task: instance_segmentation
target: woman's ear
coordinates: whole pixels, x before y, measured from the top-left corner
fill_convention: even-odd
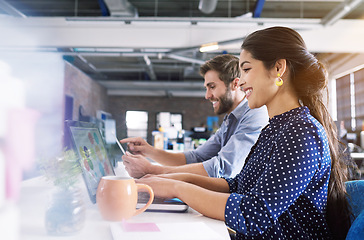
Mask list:
[[[275,68],[277,72],[277,74],[279,73],[281,77],[283,76],[286,71],[286,59],[280,59],[276,61]]]

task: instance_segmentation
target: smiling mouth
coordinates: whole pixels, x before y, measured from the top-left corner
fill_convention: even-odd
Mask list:
[[[252,91],[252,89],[250,88],[248,89],[246,89],[245,92],[247,98],[251,95]]]

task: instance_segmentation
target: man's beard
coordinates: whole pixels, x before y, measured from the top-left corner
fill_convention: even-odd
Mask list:
[[[231,91],[230,91],[227,89],[225,94],[222,96],[218,98],[219,102],[219,106],[215,113],[218,115],[224,114],[230,111],[233,105],[233,101]]]

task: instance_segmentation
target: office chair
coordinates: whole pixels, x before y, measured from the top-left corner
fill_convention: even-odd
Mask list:
[[[347,235],[346,240],[363,240],[364,238],[364,180],[356,180],[354,181],[350,181],[346,182],[346,186],[348,195],[348,199],[353,215],[351,219],[351,223],[352,223]]]

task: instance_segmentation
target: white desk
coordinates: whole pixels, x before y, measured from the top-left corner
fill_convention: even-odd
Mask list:
[[[56,240],[69,239],[86,239],[90,240],[95,239],[100,240],[113,239],[110,228],[109,222],[103,221],[98,211],[97,206],[92,204],[89,200],[84,185],[80,185],[84,191],[84,195],[86,204],[86,220],[84,228],[79,232],[74,235],[60,237],[47,235],[44,223],[47,199],[50,195],[52,189],[52,185],[44,181],[43,177],[39,177],[22,182],[21,197],[18,205],[20,212],[20,239],[25,240],[58,239]],[[169,213],[145,212],[129,220],[132,222],[139,222],[143,223],[147,222],[160,223],[169,223],[173,222],[177,223],[196,222],[202,222],[218,236],[218,239],[226,240],[230,239],[227,229],[224,222],[208,218],[202,215],[190,208],[187,213]]]

